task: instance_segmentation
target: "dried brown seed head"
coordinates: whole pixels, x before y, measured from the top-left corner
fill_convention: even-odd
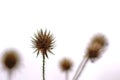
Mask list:
[[[89,46],[87,50],[88,50],[88,54],[89,58],[97,58],[98,57],[100,53],[100,49],[102,48],[100,44],[96,43],[93,43],[93,44]]]
[[[34,38],[32,38],[33,48],[35,48],[35,52],[37,52],[37,56],[38,56],[40,51],[42,54],[42,55],[46,55],[46,57],[48,57],[47,52],[53,53],[50,51],[52,50],[54,46],[54,42],[55,42],[53,37],[50,33],[49,31],[48,34],[46,29],[44,33],[42,29],[41,30],[37,32],[38,33],[34,35]]]
[[[7,50],[3,56],[3,59],[2,59],[4,67],[9,70],[15,69],[18,65],[19,63],[19,56],[18,56],[16,51],[12,50],[8,50],[8,52]]]
[[[95,43],[99,43],[100,45],[104,47],[104,46],[108,45],[108,43],[104,35],[99,33],[97,34],[93,37],[93,38],[91,42],[91,44]]]
[[[72,64],[71,60],[64,58],[60,63],[60,67],[63,71],[67,71],[70,70],[73,64]]]
[[[92,60],[99,58],[102,52],[108,44],[106,39],[105,36],[102,35],[102,34],[98,34],[94,36],[90,44],[87,49],[87,56]]]

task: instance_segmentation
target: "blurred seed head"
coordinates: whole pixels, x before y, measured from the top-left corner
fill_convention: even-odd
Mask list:
[[[62,71],[68,71],[72,68],[73,64],[72,61],[66,58],[64,58],[60,63],[60,67]]]
[[[54,41],[55,43],[53,36],[53,34],[52,36],[49,30],[48,34],[46,29],[43,33],[43,31],[41,28],[41,30],[37,32],[38,33],[34,35],[34,38],[32,38],[33,47],[35,50],[36,53],[37,51],[37,57],[39,54],[39,52],[41,52],[43,56],[44,54],[47,58],[48,57],[47,52],[48,52],[52,53],[51,49],[52,50],[54,46]]]
[[[4,66],[4,68],[8,70],[12,70],[18,67],[19,61],[20,60],[18,55],[16,51],[12,50],[7,50],[4,54],[2,58],[2,62]]]
[[[99,33],[95,35],[94,36],[92,39],[91,44],[98,43],[103,47],[107,46],[108,44],[106,37],[102,34]]]
[[[100,34],[98,34],[94,36],[90,44],[87,49],[87,55],[90,59],[94,61],[95,59],[99,58],[102,52],[108,44],[108,43],[104,35]]]

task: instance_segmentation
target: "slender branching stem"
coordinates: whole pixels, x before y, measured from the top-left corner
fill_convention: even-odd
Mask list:
[[[81,74],[85,67],[87,62],[88,62],[89,58],[88,56],[85,56],[77,69],[77,70],[72,80],[78,80],[78,78]]]

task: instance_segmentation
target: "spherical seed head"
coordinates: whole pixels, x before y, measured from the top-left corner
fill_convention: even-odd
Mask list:
[[[46,30],[43,32],[42,28],[41,30],[37,32],[38,33],[34,35],[34,38],[32,38],[33,48],[35,48],[35,52],[37,52],[37,57],[39,54],[39,52],[41,52],[43,56],[44,54],[47,58],[48,57],[47,52],[48,52],[52,53],[51,49],[52,51],[54,44],[54,40],[53,35],[50,34],[50,30],[47,34],[47,30]]]
[[[93,61],[98,58],[99,58],[102,52],[108,44],[106,39],[104,35],[100,34],[98,34],[94,36],[90,44],[87,49],[87,56]]]
[[[61,67],[62,71],[66,71],[70,70],[72,66],[72,62],[68,59],[64,58],[60,63],[60,69]]]
[[[17,51],[11,50],[8,51],[7,50],[3,56],[3,59],[2,60],[3,64],[6,69],[11,70],[15,69],[18,65],[19,61],[19,58],[16,52]]]

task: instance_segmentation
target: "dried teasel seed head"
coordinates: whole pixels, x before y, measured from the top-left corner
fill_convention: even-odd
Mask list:
[[[66,58],[64,58],[60,63],[60,67],[62,71],[68,71],[72,68],[73,64],[72,64],[71,60],[70,60]]]
[[[37,51],[37,57],[39,54],[39,52],[41,52],[43,56],[44,54],[47,58],[48,57],[47,52],[48,52],[52,53],[51,49],[52,50],[54,46],[54,41],[55,43],[53,36],[50,32],[49,30],[48,34],[46,29],[43,33],[43,31],[41,28],[41,30],[37,32],[38,33],[34,35],[34,38],[32,38],[33,47],[35,50],[36,53]]]
[[[107,40],[103,34],[98,33],[95,35],[94,36],[92,39],[91,44],[98,43],[102,46],[103,46],[103,47],[108,45],[108,44]]]
[[[12,50],[9,50],[5,52],[2,58],[3,58],[2,61],[5,68],[5,69],[12,70],[16,68],[18,66],[19,62],[19,57],[16,51]]]
[[[98,58],[99,58],[102,52],[108,44],[106,39],[104,35],[100,34],[98,34],[94,36],[90,44],[87,49],[87,56],[93,61]]]
[[[100,51],[100,49],[103,47],[101,45],[97,43],[93,43],[93,44],[89,46],[87,50],[88,50],[88,54],[89,58],[95,58],[99,57]]]

